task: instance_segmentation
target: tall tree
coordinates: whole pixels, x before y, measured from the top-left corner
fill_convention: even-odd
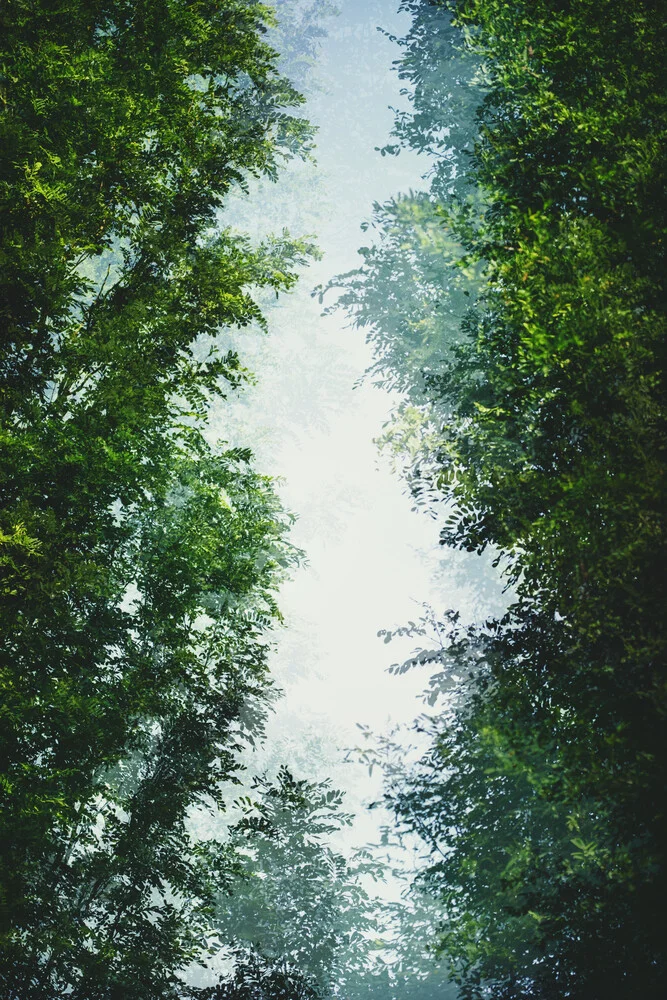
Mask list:
[[[402,776],[388,791],[401,822],[424,835],[434,854],[423,880],[445,904],[436,936],[468,998],[660,996],[667,977],[662,906],[666,885],[664,550],[665,134],[665,10],[662,2],[477,0],[413,1],[402,6],[414,16],[399,69],[412,95],[413,110],[397,120],[398,139],[433,157],[430,192],[381,212],[382,239],[357,273],[344,279],[344,302],[363,323],[391,380],[409,395],[411,421],[396,432],[411,448],[409,482],[441,519],[441,541],[476,552],[495,545],[517,597],[508,617],[470,632],[452,631],[441,648],[414,661],[444,664],[444,713],[433,721],[431,749],[413,773]],[[470,307],[457,323],[459,292],[469,291]],[[449,110],[478,107],[466,124]],[[435,237],[415,213],[427,205]],[[467,57],[470,73],[448,69]]]
[[[234,943],[242,969],[248,965],[248,956],[257,955],[276,966],[281,962],[298,973],[318,997],[345,995],[350,977],[369,971],[367,936],[374,926],[372,901],[363,884],[381,876],[379,865],[367,857],[349,859],[333,846],[332,839],[353,817],[343,811],[343,794],[326,781],[315,783],[297,779],[283,766],[273,783],[259,776],[248,793],[237,801],[242,815],[231,831],[231,843],[248,851],[241,864],[239,890],[218,898],[217,919],[224,938]]]
[[[201,432],[209,400],[234,388],[248,376],[237,355],[216,350],[218,329],[262,321],[250,291],[258,286],[287,290],[313,247],[284,235],[259,246],[216,224],[226,194],[252,176],[273,175],[286,157],[308,155],[313,130],[292,110],[302,99],[276,69],[276,54],[263,38],[273,14],[254,0],[65,0],[9,0],[0,11],[2,83],[0,226],[2,230],[0,490],[2,751],[1,755],[0,984],[6,997],[165,997],[182,995],[181,970],[206,950],[215,895],[236,864],[225,843],[194,843],[187,820],[194,805],[219,802],[221,782],[238,781],[238,747],[257,732],[269,691],[266,632],[278,617],[273,591],[296,555],[285,538],[288,524],[268,480],[252,472],[249,451],[209,449]]]

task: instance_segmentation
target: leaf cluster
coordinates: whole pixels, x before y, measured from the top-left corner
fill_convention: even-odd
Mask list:
[[[659,996],[664,988],[665,797],[664,469],[665,217],[665,20],[662,2],[456,0],[403,5],[414,17],[399,70],[411,83],[412,109],[397,120],[401,142],[431,155],[431,190],[403,197],[380,212],[380,237],[357,273],[343,277],[343,303],[366,330],[385,381],[406,394],[387,436],[405,456],[411,492],[439,519],[442,542],[474,553],[493,546],[517,597],[507,616],[469,635],[454,630],[440,650],[416,652],[414,663],[438,663],[434,693],[446,706],[427,726],[431,747],[413,773],[404,773],[387,793],[401,823],[423,836],[433,853],[422,882],[442,901],[442,921],[434,936],[468,998]],[[465,122],[449,110],[468,108]],[[449,127],[462,139],[449,146]],[[467,76],[453,68],[468,59]],[[419,213],[428,205],[430,225]]]
[[[264,39],[272,14],[258,2],[72,0],[34,3],[10,0],[0,14],[2,280],[0,284],[0,589],[2,721],[0,772],[3,806],[0,828],[0,980],[3,997],[176,998],[185,988],[179,973],[208,949],[216,895],[238,868],[234,850],[222,840],[195,841],[188,820],[194,808],[223,808],[223,785],[240,781],[240,749],[259,736],[273,694],[267,666],[270,626],[280,620],[274,590],[300,556],[287,540],[290,518],[281,508],[270,480],[253,472],[250,451],[209,447],[203,433],[208,403],[251,377],[237,355],[217,347],[219,330],[263,321],[253,296],[258,288],[289,290],[314,247],[285,233],[260,245],[216,223],[225,195],[252,176],[273,176],[286,157],[309,155],[313,130],[295,111],[302,99],[277,69],[277,55]]]

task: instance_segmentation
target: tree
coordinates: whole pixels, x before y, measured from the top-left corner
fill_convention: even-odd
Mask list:
[[[235,960],[234,976],[221,996],[257,997],[339,997],[348,1000],[407,1000],[408,996],[422,1000],[453,995],[453,989],[440,969],[435,971],[423,953],[424,912],[429,902],[422,897],[391,902],[378,896],[372,886],[386,877],[388,863],[376,849],[365,849],[348,856],[334,844],[336,836],[354,818],[343,811],[343,795],[327,780],[315,783],[297,779],[283,766],[274,781],[257,777],[249,793],[236,801],[242,817],[231,826],[230,842],[241,854],[237,878],[217,900],[217,924],[223,941],[227,941]],[[398,881],[402,874],[396,870],[391,873]]]
[[[458,698],[431,723],[431,747],[415,770],[387,791],[400,822],[424,836],[434,855],[422,878],[443,904],[443,922],[433,935],[458,976],[464,998],[658,996],[664,991],[666,962],[661,904],[665,891],[664,601],[660,575],[664,558],[664,408],[665,58],[663,3],[445,1],[404,3],[414,17],[399,70],[412,87],[413,111],[398,119],[398,138],[434,158],[430,193],[408,199],[409,212],[383,212],[381,241],[357,273],[344,279],[343,301],[366,327],[385,376],[409,395],[402,414],[415,418],[395,434],[411,446],[408,482],[441,521],[441,541],[474,552],[494,545],[517,596],[508,616],[465,634],[455,629],[432,659],[425,650],[420,661],[449,663]],[[437,241],[412,224],[421,203],[442,223]],[[466,54],[478,64],[468,75],[441,72]],[[468,123],[450,117],[450,106],[478,108]],[[468,290],[471,304],[457,327],[459,293]],[[425,337],[416,350],[412,316]],[[454,43],[463,53],[440,58]],[[458,153],[449,139],[459,129]]]
[[[33,3],[11,0],[2,10],[3,159],[0,168],[0,224],[2,228],[2,511],[0,525],[3,726],[0,894],[3,996],[12,997],[169,997],[183,994],[179,971],[205,951],[215,893],[236,865],[224,842],[196,844],[188,829],[188,813],[199,802],[220,802],[222,782],[238,781],[238,748],[257,735],[270,691],[266,663],[269,628],[279,617],[273,591],[297,555],[285,538],[289,523],[267,479],[252,472],[249,451],[209,448],[202,433],[208,401],[249,378],[238,357],[215,348],[218,329],[262,320],[250,291],[259,286],[288,289],[313,248],[284,234],[259,246],[215,223],[226,193],[252,175],[274,176],[282,159],[309,152],[313,130],[290,110],[301,98],[276,70],[276,54],[262,39],[272,14],[261,4],[233,0]]]
[[[265,777],[256,778],[248,794],[237,800],[241,816],[231,829],[230,842],[245,853],[240,866],[240,884],[227,895],[218,897],[217,920],[223,938],[232,942],[245,967],[253,954],[276,969],[281,962],[299,973],[317,996],[345,995],[348,977],[368,971],[366,936],[373,927],[373,903],[363,884],[380,877],[380,868],[367,857],[347,859],[341,851],[334,848],[332,838],[353,819],[342,810],[344,796],[327,781],[314,783],[296,779],[284,765],[273,783]]]

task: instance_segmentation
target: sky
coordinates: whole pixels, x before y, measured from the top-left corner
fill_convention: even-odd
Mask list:
[[[396,640],[387,646],[376,633],[419,618],[424,601],[439,610],[458,608],[468,619],[477,611],[471,563],[479,557],[441,550],[436,521],[412,510],[411,498],[374,443],[398,398],[359,380],[372,359],[362,331],[351,328],[343,312],[326,315],[312,289],[361,263],[357,250],[368,238],[360,228],[374,205],[403,190],[418,189],[429,164],[410,152],[384,157],[375,149],[388,143],[394,108],[406,105],[393,64],[401,50],[384,32],[399,36],[410,26],[407,16],[395,13],[393,0],[344,1],[339,16],[330,19],[304,114],[318,127],[316,164],[292,164],[278,183],[252,183],[248,195],[234,198],[223,219],[259,237],[286,227],[292,234],[315,234],[323,258],[304,271],[296,291],[265,304],[269,333],[243,331],[232,339],[244,362],[257,374],[257,383],[238,400],[218,404],[212,416],[211,437],[253,448],[259,470],[282,478],[279,491],[287,507],[298,516],[291,540],[306,552],[307,562],[282,589],[279,602],[286,620],[273,661],[273,674],[284,693],[269,724],[266,747],[248,766],[273,770],[285,760],[301,778],[318,779],[331,774],[360,816],[350,836],[359,843],[373,834],[377,820],[363,813],[363,802],[378,795],[378,782],[361,767],[344,763],[360,740],[359,723],[380,733],[410,722],[424,709],[418,698],[428,679],[419,669],[396,678],[386,668],[410,656],[416,640]]]

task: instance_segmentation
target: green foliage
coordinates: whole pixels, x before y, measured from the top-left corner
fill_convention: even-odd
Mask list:
[[[365,937],[373,927],[371,902],[363,886],[364,879],[378,879],[379,868],[366,857],[350,861],[332,847],[331,838],[353,818],[341,810],[344,796],[327,781],[316,784],[296,780],[286,768],[281,769],[274,783],[258,777],[248,793],[236,802],[243,814],[232,830],[231,843],[248,852],[241,865],[241,886],[231,896],[218,899],[217,920],[225,939],[233,941],[237,949],[253,949],[273,964],[283,959],[300,972],[321,995],[330,995],[335,986],[337,996],[352,973],[364,972],[367,959]]]
[[[255,0],[10,2],[2,8],[0,205],[1,251],[0,588],[2,719],[0,854],[0,993],[9,1000],[144,1000],[309,998],[397,995],[396,977],[373,964],[382,921],[367,884],[380,873],[368,854],[347,860],[331,840],[348,818],[329,784],[310,785],[281,770],[275,784],[257,778],[237,822],[221,820],[242,780],[242,752],[260,738],[274,694],[267,667],[271,626],[280,619],[274,592],[300,555],[287,541],[291,518],[281,509],[270,480],[253,471],[250,451],[207,445],[207,407],[253,377],[235,352],[221,349],[231,330],[263,325],[258,298],[290,289],[315,248],[284,233],[259,244],[223,225],[227,194],[251,189],[250,178],[272,180],[284,159],[309,155],[313,129],[294,111],[302,99],[277,70],[278,60],[304,82],[330,5],[282,1],[276,14]],[[211,987],[188,985],[223,956],[231,960]],[[209,836],[197,835],[204,815],[212,817]]]
[[[367,331],[367,340],[374,346],[375,362],[368,372],[375,384],[404,393],[413,405],[423,404],[429,376],[438,371],[458,336],[458,331],[467,307],[471,289],[475,287],[475,268],[460,268],[462,250],[459,241],[443,228],[441,215],[432,197],[424,192],[397,197],[384,205],[375,205],[371,224],[363,227],[379,237],[377,242],[358,250],[364,261],[360,268],[333,279],[326,288],[317,289],[321,300],[330,289],[343,287],[342,293],[327,313],[343,306],[354,318],[355,325]]]
[[[196,1000],[278,1000],[288,1000],[322,1000],[323,994],[294,967],[284,960],[272,962],[256,952],[248,952],[241,950],[235,954],[236,963],[233,978],[214,988],[191,991],[190,995]]]
[[[180,971],[206,953],[216,895],[239,865],[228,843],[194,841],[187,817],[197,805],[223,805],[223,783],[238,782],[240,748],[257,737],[272,692],[267,672],[268,630],[279,617],[273,592],[298,555],[286,540],[289,523],[268,479],[252,472],[249,451],[209,449],[201,433],[208,403],[249,377],[237,355],[217,351],[218,330],[262,321],[252,289],[289,289],[313,247],[286,234],[258,246],[216,223],[226,193],[250,176],[274,176],[281,160],[310,150],[312,129],[290,111],[302,99],[276,70],[276,53],[262,40],[272,13],[256,2],[24,2],[11,0],[2,8],[0,218],[2,228],[0,486],[2,752],[1,756],[0,981],[4,997],[142,998],[184,996]]]
[[[232,453],[180,462],[169,496],[126,519],[124,544],[114,544],[113,568],[96,591],[89,586],[84,597],[66,591],[60,600],[48,599],[49,627],[31,605],[32,620],[12,635],[12,673],[7,664],[4,705],[8,715],[3,736],[10,763],[4,784],[9,797],[3,816],[6,910],[11,929],[8,944],[18,982],[39,981],[45,952],[65,985],[76,981],[76,970],[88,966],[93,983],[99,971],[92,955],[104,956],[104,977],[115,977],[114,960],[124,965],[118,977],[146,990],[145,976],[158,989],[152,962],[143,975],[128,967],[127,938],[140,933],[142,953],[149,946],[143,935],[160,940],[159,921],[181,916],[190,950],[196,946],[196,925],[188,914],[199,895],[205,901],[213,887],[201,882],[199,848],[190,844],[185,822],[189,808],[198,801],[220,800],[220,782],[235,777],[237,745],[255,725],[248,709],[267,700],[265,626],[276,613],[271,592],[278,564],[290,558],[282,540],[285,529],[268,482],[246,470],[247,457]],[[167,900],[177,891],[185,897],[181,906]],[[137,597],[123,601],[130,587]]]
[[[235,964],[234,977],[219,996],[339,997],[348,1000],[431,1000],[455,995],[442,968],[433,968],[432,957],[425,954],[423,932],[428,926],[430,899],[422,894],[394,901],[378,896],[375,884],[386,879],[389,860],[380,856],[380,849],[356,851],[349,857],[340,847],[340,833],[354,818],[343,811],[343,795],[327,780],[316,783],[298,780],[283,766],[273,782],[262,776],[234,804],[240,815],[230,828],[230,844],[238,850],[239,872],[217,899],[216,922],[222,941],[227,942]],[[392,870],[392,877],[406,885],[405,873]]]
[[[648,995],[658,995],[661,971],[656,959],[663,948],[660,875],[663,851],[654,790],[661,780],[662,762],[657,752],[651,760],[622,722],[628,711],[615,704],[615,728],[604,714],[613,708],[603,703],[588,661],[575,662],[580,651],[567,645],[560,625],[537,614],[520,622],[517,610],[510,620],[462,630],[451,617],[448,627],[427,617],[415,634],[432,636],[432,645],[397,669],[428,667],[433,671],[426,697],[432,709],[417,722],[423,754],[415,766],[406,766],[403,754],[378,759],[387,776],[386,794],[404,830],[417,832],[431,852],[431,861],[420,872],[417,884],[442,902],[436,941],[465,997],[594,996],[625,996],[625,982],[641,982]]]
[[[426,724],[431,748],[412,772],[399,774],[387,792],[401,822],[424,837],[434,855],[422,881],[444,904],[437,944],[450,961],[465,998],[657,997],[664,991],[665,795],[664,469],[665,211],[665,12],[663,3],[448,0],[403,4],[414,17],[399,70],[410,83],[414,109],[397,120],[399,140],[433,157],[430,193],[408,196],[379,211],[380,239],[358,272],[343,277],[343,303],[366,329],[383,379],[406,394],[390,437],[405,452],[410,489],[440,518],[442,542],[474,552],[494,545],[517,596],[508,616],[469,633],[454,630],[435,653],[418,653],[412,663],[439,663],[430,694],[445,701],[442,713]],[[423,205],[442,226],[436,239],[418,217]],[[462,314],[460,296],[467,292],[470,307]],[[449,108],[468,109],[467,123]],[[470,60],[467,75],[453,68]],[[461,137],[450,147],[448,128]]]

